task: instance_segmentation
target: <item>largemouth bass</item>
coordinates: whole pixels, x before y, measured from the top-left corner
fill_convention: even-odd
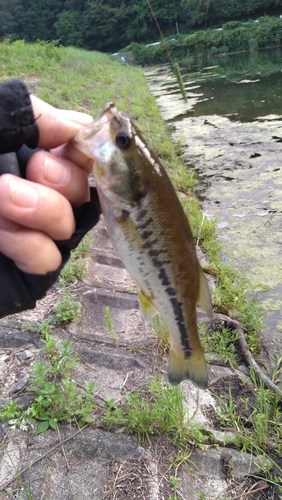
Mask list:
[[[140,290],[138,295],[141,312],[145,320],[149,321],[158,312],[166,323],[170,334],[170,348],[168,377],[171,384],[176,385],[186,379],[190,379],[201,388],[207,388],[207,368],[197,329],[196,305],[198,302],[210,317],[212,313],[212,307],[206,279],[198,261],[190,227],[177,195],[165,170],[157,158],[149,149],[129,117],[117,111],[113,104],[108,104],[90,125],[80,130],[73,141],[74,145],[94,160],[94,174],[99,197],[106,225],[114,247],[127,269],[138,285]]]

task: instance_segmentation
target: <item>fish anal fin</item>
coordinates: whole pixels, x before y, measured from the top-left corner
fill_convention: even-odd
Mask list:
[[[148,322],[152,320],[154,316],[158,314],[157,310],[150,300],[141,289],[138,294],[138,298],[139,302],[140,310],[144,320]]]
[[[212,316],[212,305],[211,298],[206,278],[205,277],[204,273],[201,267],[199,265],[199,283],[200,281],[199,296],[197,302],[207,314],[211,319]]]
[[[198,387],[202,389],[206,389],[208,384],[207,368],[204,356],[202,351],[192,354],[187,358],[183,355],[177,356],[171,348],[169,357],[168,378],[170,383],[175,386],[181,382],[185,380],[190,380],[194,382]]]

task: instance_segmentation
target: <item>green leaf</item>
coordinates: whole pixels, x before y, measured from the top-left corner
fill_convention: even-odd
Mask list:
[[[43,421],[41,422],[40,422],[38,426],[36,431],[36,435],[37,435],[46,431],[49,427],[49,421]]]
[[[57,422],[53,419],[51,418],[49,421],[49,425],[53,430],[57,430]]]
[[[39,420],[40,420],[44,421],[49,420],[49,415],[46,413],[41,413],[39,414],[38,414],[36,418]]]

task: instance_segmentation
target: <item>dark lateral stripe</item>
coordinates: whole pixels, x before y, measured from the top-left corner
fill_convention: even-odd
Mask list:
[[[144,208],[142,209],[137,213],[136,218],[137,221],[141,221],[145,216],[146,218],[148,211],[147,213],[147,209]]]
[[[151,240],[143,243],[143,248],[146,249],[151,249],[151,247],[158,243],[158,239],[156,238],[153,240]]]
[[[170,285],[170,281],[168,276],[164,268],[161,268],[158,276],[161,281],[162,285],[164,286],[168,286]],[[157,267],[161,267],[161,266],[164,263],[161,261],[157,261],[157,259],[153,259],[160,263],[161,265],[154,264]]]
[[[172,305],[174,313],[175,318],[178,326],[181,338],[181,344],[182,344],[185,355],[187,358],[191,355],[192,351],[191,345],[190,345],[188,337],[188,333],[185,324],[183,315],[181,309],[181,305],[178,301],[176,297],[170,297],[170,301]]]
[[[163,250],[154,249],[150,249],[148,253],[151,257],[158,257],[162,252],[163,254]]]
[[[149,230],[146,230],[141,233],[140,234],[143,239],[146,240],[151,236],[153,235],[153,232]]]
[[[153,222],[153,218],[151,217],[150,217],[147,219],[142,223],[138,225],[139,230],[145,229]]]
[[[180,333],[181,341],[182,346],[186,357],[190,356],[192,352],[192,349],[188,338],[188,334],[181,308],[181,303],[177,300],[176,295],[175,289],[171,285],[169,278],[165,269],[166,268],[161,267],[160,271],[158,276],[163,286],[166,286],[165,293],[167,293],[173,309],[175,319]],[[156,258],[152,261],[157,260]]]

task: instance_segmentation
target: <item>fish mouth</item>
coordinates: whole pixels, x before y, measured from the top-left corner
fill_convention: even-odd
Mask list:
[[[110,125],[114,117],[119,114],[114,104],[115,103],[107,103],[103,108],[97,117],[87,126],[82,128],[71,141],[74,146],[79,150],[83,152],[87,156],[95,160],[95,149],[101,145],[101,141],[104,142],[110,138]],[[98,133],[102,131],[102,135]]]
[[[128,139],[132,137],[130,120],[128,116],[118,111],[113,103],[107,103],[97,117],[87,126],[82,128],[71,141],[74,146],[90,158],[96,160],[97,158],[95,151],[101,147],[106,142],[112,140],[115,145],[121,149],[127,149],[131,143]],[[118,145],[117,137],[119,141]]]

